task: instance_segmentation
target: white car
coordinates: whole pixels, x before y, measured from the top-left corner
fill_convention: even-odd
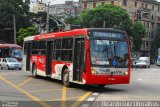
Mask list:
[[[150,67],[150,63],[146,60],[138,60],[135,65],[136,69],[137,67],[142,68],[142,67],[149,68]]]
[[[0,63],[0,68],[3,69],[9,69],[7,70],[13,69],[17,69],[21,70],[22,68],[22,64],[21,63],[16,60],[18,59],[12,58],[1,58]]]

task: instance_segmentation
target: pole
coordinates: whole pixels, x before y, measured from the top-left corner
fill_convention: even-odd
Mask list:
[[[47,9],[47,13],[46,26],[46,33],[50,32],[49,31],[49,2],[48,4]]]
[[[14,31],[14,44],[17,44],[16,37],[16,24],[15,19],[15,15],[13,15],[13,19]]]

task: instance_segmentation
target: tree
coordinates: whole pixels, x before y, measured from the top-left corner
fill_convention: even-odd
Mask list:
[[[140,51],[141,46],[142,42],[142,39],[145,34],[145,29],[142,23],[137,21],[137,22],[134,23],[132,28],[131,31],[130,36],[131,34],[132,39],[133,47],[132,46],[133,51]]]
[[[130,28],[130,25],[132,25],[132,20],[130,19],[128,14],[127,11],[118,6],[115,6],[106,4],[104,5],[100,5],[95,8],[92,10],[88,10],[81,15],[82,21],[86,27],[101,27],[101,28],[105,26],[107,28],[117,28],[119,29]]]
[[[17,32],[18,36],[17,40],[20,45],[22,45],[25,37],[30,36],[36,35],[39,34],[38,29],[38,28],[31,26],[33,27],[23,28],[22,28]]]
[[[103,5],[100,5],[95,8],[91,10],[88,10],[81,14],[81,18],[82,22],[85,27],[94,27],[103,28],[101,27],[109,28],[113,28],[122,30],[127,32],[129,36],[130,37],[132,38],[133,46],[133,51],[139,51],[141,47],[142,42],[142,38],[144,34],[145,36],[145,29],[142,23],[138,22],[133,23],[129,16],[128,12],[120,7],[119,6],[115,6],[107,4]]]
[[[156,49],[160,48],[160,26],[159,26],[156,31],[154,42],[155,43],[155,47]]]
[[[67,18],[66,18],[64,22],[67,24],[81,24],[81,21],[79,17],[69,17]]]
[[[3,29],[8,28],[13,29],[13,15],[16,15],[16,18],[17,28],[25,27],[29,26],[29,18],[28,20],[27,16],[29,13],[29,6],[30,0],[0,0],[0,18],[1,16],[0,21],[0,29]]]

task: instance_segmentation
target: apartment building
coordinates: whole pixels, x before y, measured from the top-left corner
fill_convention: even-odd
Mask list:
[[[82,5],[83,11],[87,10],[88,9],[92,9],[101,4],[109,4],[121,6],[123,8],[127,10],[130,16],[133,21],[141,21],[144,25],[146,29],[146,34],[143,36],[142,41],[143,39],[142,44],[141,50],[139,54],[139,55],[148,56],[154,57],[155,55],[155,50],[153,50],[154,44],[153,42],[155,35],[157,27],[158,26],[160,26],[160,2],[158,2],[155,0],[82,0]]]

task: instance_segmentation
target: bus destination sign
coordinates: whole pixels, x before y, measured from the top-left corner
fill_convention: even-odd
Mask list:
[[[127,38],[126,37],[126,35],[121,33],[117,33],[105,32],[92,32],[91,37],[97,37],[110,38],[123,39]]]

